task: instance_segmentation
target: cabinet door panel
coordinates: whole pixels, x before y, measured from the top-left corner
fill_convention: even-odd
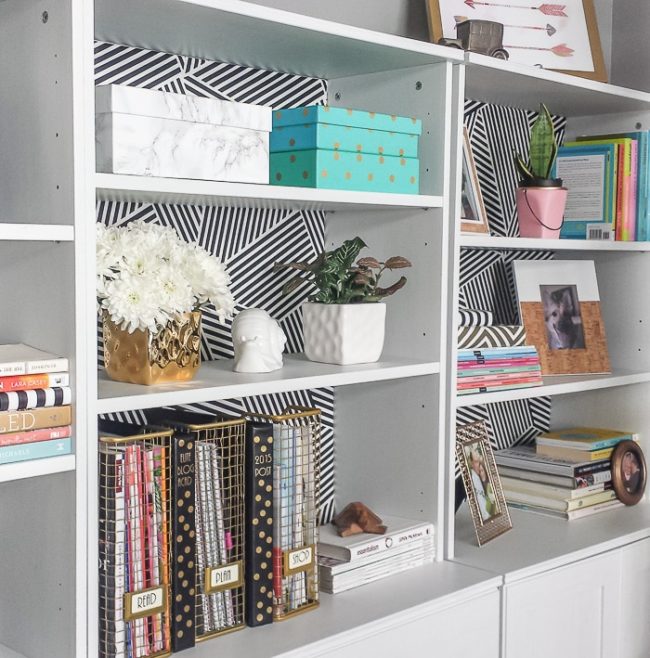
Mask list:
[[[620,577],[621,557],[618,551],[585,560],[505,587],[505,639],[504,644],[505,658],[550,658],[573,658],[580,656],[615,658],[619,657],[618,627],[620,600]]]
[[[394,658],[407,655],[434,656],[449,658],[497,658],[499,654],[499,634],[500,628],[499,593],[495,591],[464,603],[403,624],[364,635],[363,630],[353,633],[349,644],[324,653],[311,654],[320,658]]]
[[[620,658],[647,658],[650,654],[650,625],[648,621],[650,617],[650,540],[642,540],[622,549],[621,607]]]

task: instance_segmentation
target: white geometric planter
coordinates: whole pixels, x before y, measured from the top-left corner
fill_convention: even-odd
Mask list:
[[[375,362],[380,358],[384,342],[386,305],[381,303],[337,304],[306,303],[302,305],[305,346],[305,354],[311,361],[344,365]]]

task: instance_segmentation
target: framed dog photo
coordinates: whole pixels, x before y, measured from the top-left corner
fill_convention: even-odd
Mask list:
[[[456,454],[474,525],[479,546],[484,544],[512,528],[511,521],[486,428],[482,421],[457,428],[456,437]]]
[[[514,261],[513,266],[521,320],[525,328],[528,342],[537,348],[543,375],[552,375],[611,372],[604,323],[602,317],[594,261],[566,261],[552,260],[548,261]]]
[[[635,505],[642,499],[646,488],[647,474],[646,462],[641,448],[636,442],[629,440],[620,442],[613,451],[611,459],[612,486],[620,501],[627,505]]]
[[[460,215],[462,232],[479,233],[489,233],[487,216],[481,193],[478,177],[468,132],[464,126],[462,172],[461,206]]]

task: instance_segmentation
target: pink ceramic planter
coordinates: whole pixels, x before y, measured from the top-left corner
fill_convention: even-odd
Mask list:
[[[563,222],[568,190],[562,187],[518,187],[516,194],[517,211],[521,237],[536,238],[558,238]]]

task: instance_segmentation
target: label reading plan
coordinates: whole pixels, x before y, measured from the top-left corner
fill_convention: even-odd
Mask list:
[[[313,545],[309,545],[300,548],[285,552],[285,576],[310,569],[314,563],[314,556],[315,554]]]
[[[165,591],[163,587],[156,587],[150,589],[132,593],[125,594],[124,601],[124,616],[125,620],[136,619],[164,611],[165,603]]]
[[[239,561],[217,567],[207,568],[205,574],[205,593],[211,593],[239,587],[243,584],[243,573],[241,561]]]

